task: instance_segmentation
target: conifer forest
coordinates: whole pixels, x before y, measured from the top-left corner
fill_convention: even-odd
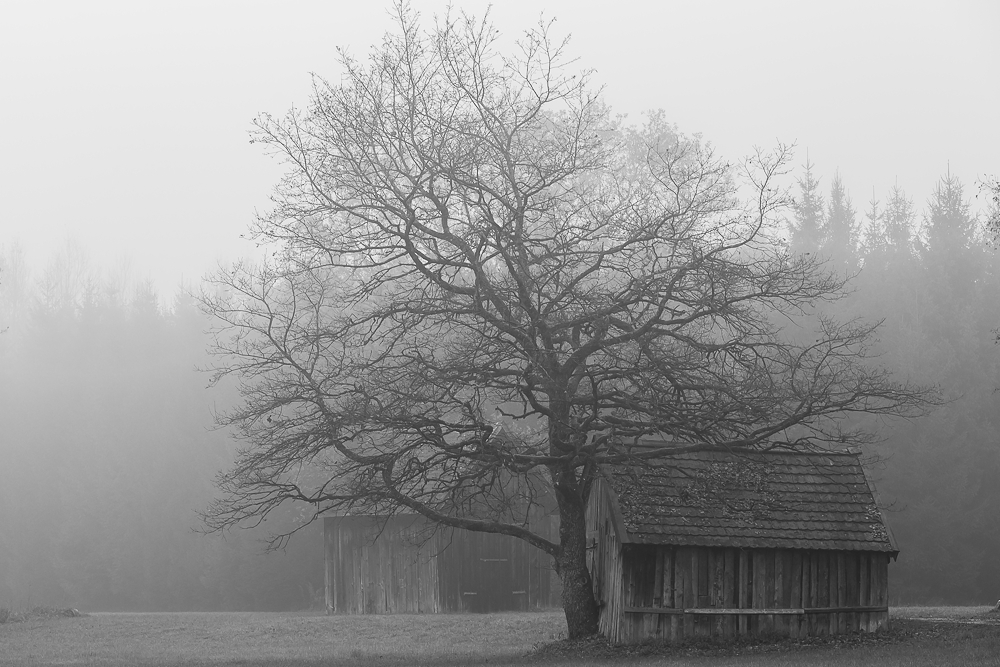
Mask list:
[[[205,536],[201,515],[216,494],[214,477],[232,463],[237,445],[213,417],[238,399],[236,388],[224,382],[210,390],[209,321],[187,289],[167,304],[149,284],[130,280],[128,270],[96,266],[70,242],[48,266],[30,268],[16,245],[6,245],[0,258],[0,409],[4,457],[0,470],[0,599],[13,604],[43,604],[103,610],[274,610],[320,608],[323,570],[320,523],[305,526],[283,549],[267,552],[265,538],[297,527],[309,514],[289,504],[255,528]],[[993,602],[1000,593],[1000,571],[995,567],[1000,544],[1000,447],[996,444],[1000,425],[1000,252],[988,217],[997,215],[976,187],[944,173],[932,192],[910,193],[901,185],[863,201],[845,190],[839,175],[820,179],[817,165],[806,163],[792,174],[789,185],[795,203],[788,212],[787,253],[817,253],[841,274],[852,276],[847,296],[827,306],[837,317],[881,321],[876,347],[880,362],[897,376],[938,389],[941,403],[922,417],[865,424],[881,436],[866,453],[902,553],[890,569],[892,604],[965,604]]]

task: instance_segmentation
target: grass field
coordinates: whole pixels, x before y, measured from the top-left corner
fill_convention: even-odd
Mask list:
[[[53,665],[136,666],[182,666],[309,667],[354,665],[578,665],[582,667],[611,665],[772,666],[877,666],[902,667],[961,665],[1000,665],[1000,618],[981,607],[894,608],[892,631],[878,636],[852,636],[828,640],[762,642],[718,647],[702,646],[613,648],[600,641],[565,642],[562,613],[470,615],[331,616],[288,613],[98,613],[77,617],[36,614],[18,622],[0,623],[0,666],[32,667]]]

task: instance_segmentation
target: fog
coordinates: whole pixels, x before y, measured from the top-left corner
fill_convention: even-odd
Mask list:
[[[0,319],[6,329],[0,340],[0,421],[3,425],[0,477],[0,601],[119,610],[239,609],[295,609],[318,605],[322,576],[322,547],[316,523],[300,532],[285,551],[264,556],[262,539],[270,532],[295,526],[294,508],[256,529],[231,533],[225,538],[200,534],[198,513],[214,498],[213,475],[228,464],[235,445],[227,432],[213,429],[213,413],[237,400],[233,386],[207,387],[207,322],[191,297],[179,296],[165,309],[151,286],[90,264],[80,250],[69,243],[44,268],[31,270],[15,246],[6,246],[0,256]],[[879,206],[874,221],[854,211],[855,223],[867,233],[860,247],[847,253],[827,243],[811,246],[844,270],[859,271],[854,294],[835,306],[842,314],[884,320],[880,338],[884,364],[902,377],[939,386],[948,402],[925,418],[880,425],[885,442],[873,450],[885,460],[873,472],[902,552],[891,570],[893,602],[992,602],[1000,587],[994,556],[1000,548],[1000,452],[995,435],[1000,429],[1000,351],[994,341],[1000,319],[1000,258],[968,207],[969,192],[956,179],[944,177],[934,192],[911,199],[903,190]],[[810,195],[821,198],[825,217],[830,212],[830,194],[818,183]],[[805,252],[812,240],[792,232],[792,240]]]
[[[0,473],[0,602],[13,608],[35,605],[115,610],[297,609],[317,603],[309,590],[322,586],[321,543],[315,530],[305,533],[284,553],[262,556],[264,531],[231,533],[224,539],[198,534],[199,516],[214,495],[213,475],[230,461],[232,446],[228,433],[212,429],[212,410],[224,407],[233,396],[225,387],[207,392],[208,375],[194,370],[207,365],[205,322],[190,299],[180,297],[165,311],[149,286],[98,273],[69,245],[43,270],[31,275],[9,247],[2,259],[2,320],[7,331],[0,337],[0,418],[3,424]]]
[[[239,400],[234,385],[210,387],[209,322],[191,295],[215,263],[261,252],[241,235],[281,171],[245,141],[250,118],[259,111],[280,113],[309,96],[309,71],[336,73],[332,46],[342,42],[360,53],[388,25],[382,9],[337,16],[280,15],[268,34],[268,17],[287,9],[211,10],[199,25],[192,5],[174,16],[133,15],[110,2],[86,17],[66,9],[49,28],[38,10],[21,7],[22,34],[10,20],[0,35],[7,91],[3,105],[14,127],[0,152],[6,210],[0,218],[0,607],[46,605],[94,610],[270,610],[318,608],[323,572],[320,526],[306,526],[283,551],[263,553],[266,536],[295,527],[302,517],[294,506],[254,529],[205,536],[199,516],[217,493],[212,480],[232,459],[237,443],[212,417]],[[848,231],[846,243],[802,232],[803,217],[790,213],[789,247],[829,257],[836,270],[855,275],[850,296],[830,307],[839,316],[881,321],[880,360],[900,378],[939,387],[946,404],[921,419],[874,424],[883,437],[873,475],[902,553],[890,569],[891,603],[987,603],[1000,598],[1000,443],[1000,346],[1000,259],[977,181],[1000,170],[995,71],[997,12],[991,3],[968,2],[940,20],[941,40],[927,38],[936,18],[900,7],[874,11],[865,30],[861,4],[844,9],[856,16],[800,15],[776,4],[772,32],[760,33],[768,58],[751,68],[734,49],[713,57],[710,73],[693,76],[676,51],[658,55],[654,43],[685,31],[668,16],[656,15],[665,32],[628,31],[644,17],[634,6],[609,19],[606,40],[599,20],[557,2],[545,7],[573,37],[584,66],[598,68],[609,104],[632,114],[657,105],[685,132],[701,132],[731,157],[776,138],[799,142],[802,166],[809,148],[814,189],[802,167],[786,183],[799,200],[814,197],[822,226],[833,217]],[[684,6],[700,39],[753,44],[752,30],[765,31],[767,15],[748,16],[744,32],[728,17],[714,33],[705,26],[713,17]],[[536,19],[538,7],[496,10],[504,27]],[[809,70],[808,36],[823,33],[820,73]],[[190,53],[171,56],[178,33],[212,66],[203,71]],[[872,50],[873,26],[888,27],[883,51]],[[72,33],[81,57],[52,36]],[[613,55],[633,40],[646,46],[626,56]],[[106,23],[90,40],[80,36],[99,19]],[[847,188],[842,199],[832,191],[837,172]],[[669,49],[715,48],[686,41]],[[240,18],[222,33],[229,12]],[[307,40],[293,29],[308,23]],[[127,107],[114,106],[138,90]],[[830,25],[845,31],[839,42]]]
[[[290,7],[264,2],[181,2],[142,6],[120,0],[86,2],[6,2],[0,28],[0,115],[7,129],[0,136],[0,242],[18,241],[34,266],[46,266],[66,239],[73,239],[99,265],[112,267],[127,259],[136,278],[151,279],[167,305],[181,283],[192,286],[218,263],[257,252],[254,244],[240,238],[257,211],[266,209],[282,166],[247,141],[251,120],[263,112],[279,115],[308,103],[312,72],[335,83],[342,74],[335,49],[342,47],[361,60],[391,25],[390,2],[351,3],[304,0]],[[612,108],[637,123],[648,109],[660,109],[686,133],[701,133],[731,160],[779,141],[798,144],[800,165],[808,151],[826,185],[838,168],[855,200],[866,203],[874,191],[883,199],[895,183],[923,197],[948,167],[968,185],[995,169],[1000,133],[995,65],[1000,59],[1000,5],[990,0],[953,1],[946,9],[903,2],[800,3],[789,0],[654,3],[618,1],[613,8],[565,0],[493,2],[492,14],[508,45],[542,16],[555,19],[554,34],[571,36],[569,48],[581,69],[592,68]],[[447,0],[419,0],[413,4],[429,19],[444,12]],[[482,16],[488,0],[467,0],[454,4]]]

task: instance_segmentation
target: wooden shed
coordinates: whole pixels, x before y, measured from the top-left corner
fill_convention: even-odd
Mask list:
[[[368,516],[333,516],[324,518],[326,613],[368,614],[397,613],[488,612],[544,609],[559,605],[560,587],[549,556],[522,540],[504,535],[435,527],[418,515],[397,515],[387,518]],[[541,516],[532,522],[532,529],[550,537],[558,531],[554,517]]]
[[[738,456],[725,453],[691,453],[672,458],[659,467],[607,467],[596,483],[588,506],[588,558],[601,611],[600,630],[615,644],[652,640],[674,641],[694,637],[732,638],[746,635],[775,634],[795,637],[878,630],[888,625],[888,562],[899,553],[856,450],[836,453],[764,453]]]

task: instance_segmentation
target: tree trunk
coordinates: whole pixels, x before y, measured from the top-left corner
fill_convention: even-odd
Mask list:
[[[599,608],[594,596],[591,574],[587,568],[586,555],[586,528],[584,508],[575,503],[565,503],[560,500],[560,533],[561,551],[555,558],[555,567],[562,583],[562,602],[566,618],[569,638],[576,639],[596,635],[599,630]]]
[[[599,609],[594,595],[591,574],[587,568],[586,555],[586,491],[589,485],[581,483],[576,466],[570,465],[550,467],[559,515],[560,548],[555,556],[555,566],[562,583],[562,600],[570,640],[596,635],[599,630]],[[548,390],[551,413],[548,426],[550,455],[563,456],[573,450],[571,442],[574,435],[567,425],[571,423],[569,403],[565,398],[565,392],[557,388]],[[550,376],[555,377],[559,376],[558,368],[550,369]]]

